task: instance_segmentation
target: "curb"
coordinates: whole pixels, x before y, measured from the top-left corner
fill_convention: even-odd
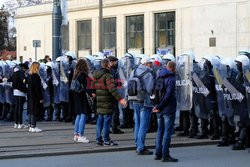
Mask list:
[[[131,151],[136,149],[136,147],[134,146],[126,146],[122,147],[112,147],[104,149],[90,149],[78,151],[54,152],[37,153],[33,154],[32,153],[13,155],[0,155],[0,160],[12,159],[25,158],[45,157],[54,156],[72,155],[83,154],[104,153],[113,152],[127,151]],[[181,143],[171,144],[171,146],[172,148],[181,147],[202,146],[209,145],[213,145],[218,143],[218,141],[210,141],[208,142],[201,142],[185,143]],[[150,149],[154,149],[155,147],[155,145],[150,145],[146,147]],[[104,148],[103,146],[102,148]],[[1,150],[0,152],[1,154]],[[250,153],[250,150],[249,151]]]

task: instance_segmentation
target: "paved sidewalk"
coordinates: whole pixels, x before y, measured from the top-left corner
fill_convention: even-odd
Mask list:
[[[0,159],[22,158],[27,157],[31,157],[52,156],[59,155],[82,154],[87,153],[106,152],[123,151],[130,150],[134,150],[133,129],[125,129],[125,134],[119,135],[115,135],[111,134],[111,138],[119,144],[119,146],[101,147],[97,147],[95,143],[95,125],[87,125],[86,128],[85,133],[88,139],[92,142],[88,144],[76,143],[73,140],[73,125],[70,123],[48,122],[38,122],[38,127],[44,131],[41,133],[31,133],[26,129],[19,130],[13,128],[13,123],[0,122]],[[174,135],[172,142],[172,147],[187,146],[201,145],[214,144],[218,141],[212,141],[208,139],[204,140],[191,139],[183,137],[178,137]],[[149,148],[154,148],[155,138],[155,133],[148,133],[146,143]]]

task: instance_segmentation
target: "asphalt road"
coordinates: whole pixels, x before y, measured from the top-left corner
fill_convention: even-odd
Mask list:
[[[153,160],[154,156],[137,156],[134,151],[122,152],[105,153],[85,154],[81,155],[59,156],[50,157],[32,158],[22,159],[0,160],[0,166],[3,167],[74,167],[78,166],[89,167],[161,167],[165,166],[170,167],[250,167],[250,154],[247,150],[245,151],[232,151],[229,147],[225,148],[218,148],[215,146],[199,146],[197,147],[185,147],[175,148],[171,149],[172,156],[179,159],[179,163],[161,163],[163,162]]]

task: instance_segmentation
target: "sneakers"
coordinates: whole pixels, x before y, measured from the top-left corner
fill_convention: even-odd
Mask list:
[[[82,136],[80,138],[79,136],[77,142],[84,143],[89,143],[90,142],[86,137]]]
[[[28,127],[28,126],[23,124],[19,124],[18,127],[18,129],[27,129]]]
[[[42,130],[36,127],[35,128],[31,128],[30,132],[35,133],[43,132],[42,131]]]
[[[153,152],[147,149],[145,149],[139,152],[136,153],[139,155],[153,155]]]
[[[110,140],[111,141],[105,142],[102,144],[105,146],[118,146],[118,144]]]
[[[14,128],[17,129],[27,129],[29,127],[27,125],[21,124],[14,124]]]
[[[75,142],[79,142],[78,141],[79,136],[78,135],[74,135],[73,141],[74,140]]]
[[[14,124],[14,129],[17,129],[18,128],[18,124]]]

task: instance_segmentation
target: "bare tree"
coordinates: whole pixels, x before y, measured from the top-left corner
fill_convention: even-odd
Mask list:
[[[8,22],[9,14],[4,8],[3,6],[0,10],[0,52],[8,47],[9,38],[8,33]]]
[[[14,18],[15,18],[17,8],[41,4],[44,3],[51,2],[54,0],[8,0],[4,2],[4,4],[0,10],[0,51],[4,49],[13,50],[17,49],[16,48],[16,31]]]

